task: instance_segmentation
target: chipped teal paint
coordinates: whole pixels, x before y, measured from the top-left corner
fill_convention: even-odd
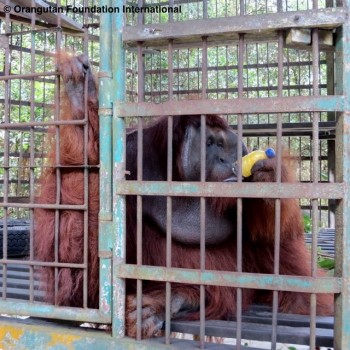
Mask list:
[[[311,293],[315,292],[320,293],[337,293],[341,292],[342,284],[341,278],[328,277],[318,278],[291,276],[245,273],[218,271],[220,272],[210,271],[202,271],[191,269],[170,268],[147,266],[126,265],[119,265],[115,271],[119,277],[157,281],[177,282],[181,283],[213,285],[246,288],[300,292]]]
[[[99,112],[102,108],[105,110],[111,110],[110,114],[100,113],[99,119],[100,121],[100,170],[99,174],[100,184],[100,201],[99,224],[99,251],[103,253],[100,259],[99,290],[99,304],[100,312],[107,316],[111,324],[112,314],[112,263],[111,256],[106,258],[106,253],[112,251],[113,245],[113,229],[111,224],[112,216],[112,151],[111,147],[112,143],[112,100],[113,102],[111,83],[112,85],[111,58],[111,16],[108,14],[101,14],[100,28],[101,32],[100,39],[100,64],[99,87]],[[101,0],[99,4],[109,6],[109,0]]]
[[[122,41],[122,34],[124,19],[124,13],[113,14],[112,21],[112,44],[113,52],[110,52],[112,62],[114,101],[119,102],[124,101],[125,91],[125,54]],[[118,194],[113,186],[113,216],[115,237],[113,251],[113,271],[118,268],[119,264],[125,263],[125,243],[126,229],[125,196]],[[113,183],[125,179],[125,127],[124,120],[119,114],[113,114]],[[113,304],[112,333],[114,337],[123,337],[125,333],[125,280],[118,278],[114,275],[112,276],[113,294]],[[123,0],[112,0],[110,5],[120,8],[123,6]]]
[[[157,195],[164,196],[168,195],[175,196],[191,196],[222,197],[235,197],[258,198],[262,197],[269,198],[313,198],[315,197],[323,199],[339,199],[343,198],[344,192],[344,188],[343,184],[335,183],[323,183],[319,184],[303,183],[284,184],[270,183],[250,183],[246,182],[241,184],[235,183],[222,183],[178,182],[166,183],[168,182],[142,181],[121,181],[115,184],[116,193],[127,195]]]
[[[99,216],[101,220],[112,220],[112,134],[112,107],[113,95],[112,82],[111,59],[111,14],[101,14],[100,28],[101,32],[100,39],[100,62],[99,85],[99,108],[102,109],[110,110],[110,114],[100,114],[100,199],[100,211]],[[109,6],[109,0],[101,0],[100,5],[103,6]]]
[[[344,95],[345,101],[345,112],[338,118],[337,125],[336,145],[337,169],[336,173],[338,182],[343,182],[348,186],[345,186],[345,194],[344,198],[340,203],[337,209],[337,216],[336,255],[336,263],[335,274],[343,279],[343,286],[342,293],[336,296],[335,333],[334,346],[335,350],[339,350],[350,349],[350,246],[350,193],[349,189],[350,179],[350,22],[348,17],[344,25],[337,31],[336,54],[336,67],[338,68],[336,72],[336,93]],[[350,0],[344,0],[343,5],[348,11],[350,8]]]
[[[158,339],[146,340],[139,342],[129,338],[119,339],[115,339],[111,337],[110,333],[103,330],[89,330],[82,328],[77,328],[67,327],[57,324],[37,321],[34,325],[30,320],[19,320],[0,318],[0,349],[15,350],[33,349],[38,350],[105,350],[109,349],[124,350],[147,350],[151,349],[156,350],[166,349],[170,350],[175,349],[198,349],[197,343],[184,340],[174,339],[173,341],[174,345],[165,345],[163,339]]]
[[[100,209],[99,218],[102,220],[112,220],[112,160],[111,156],[112,148],[111,150],[112,140],[111,132],[112,128],[112,116],[100,116],[100,182]],[[105,84],[102,87],[100,84],[100,91],[109,85]]]
[[[32,304],[24,301],[20,301],[0,300],[0,309],[2,314],[18,315],[22,316],[26,316],[30,315],[34,317],[50,318],[66,320],[78,321],[87,322],[106,323],[110,323],[110,316],[107,315],[99,310],[93,309],[72,308],[66,307],[56,307],[52,305],[43,304]]]

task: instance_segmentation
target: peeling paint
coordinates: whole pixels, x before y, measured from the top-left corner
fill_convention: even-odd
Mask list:
[[[74,350],[75,348],[73,342],[74,342],[81,339],[81,336],[73,335],[69,335],[58,333],[54,333],[52,334],[51,335],[51,340],[47,343],[47,347],[52,348],[58,346],[63,346],[67,349],[70,350]]]
[[[1,349],[11,350],[15,350],[16,348],[16,344],[24,334],[23,330],[17,328],[9,327],[3,326],[5,327],[0,327],[0,345]]]

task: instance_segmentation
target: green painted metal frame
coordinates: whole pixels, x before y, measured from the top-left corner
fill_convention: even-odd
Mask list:
[[[104,198],[100,201],[99,224],[99,247],[100,269],[100,309],[109,316],[111,323],[112,313],[112,288],[111,284],[112,274],[112,259],[113,237],[112,196],[112,151],[111,147],[112,143],[112,102],[114,98],[112,84],[111,57],[109,50],[111,46],[111,34],[109,35],[102,35],[100,41],[100,61],[99,84],[99,108],[100,130],[100,198]],[[103,14],[101,14],[101,32],[106,33],[111,33],[111,16]],[[110,6],[110,0],[100,0],[102,5]]]
[[[157,115],[163,108],[160,106],[137,104],[124,104],[125,78],[124,48],[122,39],[123,27],[123,13],[118,14],[101,14],[101,67],[99,77],[100,99],[100,148],[101,158],[100,181],[100,193],[101,197],[99,250],[100,262],[100,310],[88,310],[60,308],[59,318],[80,320],[93,316],[112,324],[112,337],[107,333],[53,326],[49,324],[39,324],[33,325],[28,321],[17,321],[0,319],[0,344],[5,348],[51,348],[56,346],[60,348],[93,349],[114,347],[119,349],[176,348],[176,342],[172,345],[158,344],[154,341],[137,342],[124,337],[125,331],[124,317],[125,311],[125,278],[138,278],[173,282],[215,284],[247,288],[251,287],[264,289],[293,290],[304,292],[337,292],[336,302],[335,333],[335,350],[350,349],[350,253],[350,195],[349,191],[350,175],[350,23],[348,18],[342,18],[343,24],[338,31],[338,41],[336,46],[338,95],[333,97],[307,98],[303,105],[308,110],[342,111],[337,121],[337,175],[337,183],[329,186],[320,185],[321,194],[317,193],[317,198],[337,198],[336,277],[318,278],[304,278],[289,276],[278,276],[191,270],[160,267],[139,267],[125,264],[125,194],[178,195],[202,195],[211,196],[219,187],[214,187],[206,191],[197,184],[181,184],[143,183],[133,182],[128,185],[125,181],[125,131],[124,116],[137,114],[138,116]],[[15,314],[29,314],[40,317],[52,311],[49,307],[4,301],[0,301],[0,312]],[[259,186],[255,186],[251,192],[248,187],[242,186],[240,189],[242,197],[254,192],[254,196],[266,196],[266,190]],[[101,0],[101,5],[121,7],[123,0]],[[281,188],[269,188],[278,196],[293,197],[292,192],[285,191]],[[221,101],[214,105],[219,110],[231,107],[234,102],[225,102]],[[308,197],[313,198],[312,183],[306,192]],[[350,0],[346,0],[346,9],[350,8]],[[242,109],[248,108],[244,100]],[[267,101],[258,100],[259,104]],[[238,109],[236,113],[244,113]],[[183,349],[183,342],[179,347]]]
[[[339,223],[338,228],[341,233],[337,239],[337,277],[321,278],[303,278],[287,276],[255,275],[244,273],[227,273],[156,267],[150,267],[121,264],[117,266],[114,272],[118,277],[173,282],[223,285],[244,288],[256,288],[276,290],[288,290],[315,293],[335,293],[337,297],[335,348],[337,350],[350,348],[350,293],[349,274],[350,258],[342,253],[350,250],[350,236],[347,232],[350,202],[347,183],[350,183],[350,147],[350,119],[349,88],[343,85],[350,84],[350,67],[345,63],[350,61],[349,19],[347,13],[349,2],[347,1],[345,8],[334,10],[340,15],[338,22],[334,22],[334,15],[328,10],[322,10],[317,12],[330,14],[330,22],[336,26],[342,24],[341,40],[337,43],[338,67],[342,66],[343,70],[339,69],[343,86],[336,96],[322,96],[258,99],[237,99],[229,101],[201,101],[200,105],[189,101],[171,101],[160,104],[148,103],[128,103],[116,101],[114,110],[116,118],[133,116],[144,117],[162,115],[166,109],[172,114],[233,113],[268,113],[303,111],[317,112],[324,111],[341,112],[337,122],[338,138],[338,167],[342,169],[335,184],[298,184],[299,188],[297,192],[294,183],[291,189],[285,183],[281,189],[275,184],[269,184],[265,187],[258,184],[238,184],[234,186],[235,194],[244,197],[269,197],[273,192],[275,197],[295,198],[295,192],[302,193],[308,198],[334,198],[338,200]],[[174,183],[126,181],[116,181],[116,195],[183,195],[198,196],[229,195],[230,190],[222,185],[213,184],[202,186],[197,183]],[[124,35],[125,42],[145,40],[153,45],[156,39],[145,26],[143,31],[138,28],[126,28]],[[158,34],[159,39],[166,39],[169,27],[161,25],[164,31]],[[176,23],[172,26],[183,26],[182,32],[187,36],[186,26],[181,23]],[[234,28],[231,24],[230,31],[239,32],[241,28]],[[284,14],[287,18],[291,14]],[[275,29],[280,29],[277,24]],[[172,34],[177,31],[171,30]]]
[[[112,46],[106,49],[111,50],[107,53],[111,56],[113,78],[114,102],[116,103],[124,101],[125,95],[125,52],[122,40],[122,35],[124,20],[124,13],[118,13],[112,16],[111,36],[112,34]],[[116,191],[116,187],[113,185],[112,197],[113,195],[113,227],[114,231],[113,260],[113,271],[117,270],[119,265],[125,263],[126,217],[126,210],[125,195],[120,194]],[[113,166],[113,183],[124,180],[125,178],[125,159],[126,155],[125,146],[125,124],[124,119],[120,115],[114,114],[112,127],[113,133],[113,150],[112,152],[113,158],[112,162]],[[113,301],[112,336],[120,338],[125,335],[125,280],[113,273],[112,279],[113,293]],[[123,0],[111,0],[111,5],[122,8]],[[101,34],[109,36],[109,32]]]
[[[337,118],[336,139],[336,181],[346,184],[345,189],[344,198],[337,203],[336,214],[336,260],[335,275],[341,277],[343,282],[342,292],[336,296],[335,325],[335,331],[334,346],[335,350],[350,349],[350,191],[349,187],[350,183],[350,63],[350,20],[348,18],[344,25],[338,29],[336,47],[336,64],[337,68],[336,75],[336,93],[344,96],[345,100],[344,112]],[[344,4],[349,12],[350,6],[350,0],[345,0]]]
[[[341,96],[312,96],[308,97],[302,96],[294,97],[281,97],[259,98],[239,98],[228,100],[204,100],[198,105],[189,100],[179,101],[170,101],[162,103],[118,103],[115,104],[116,114],[126,117],[131,117],[142,116],[146,117],[163,116],[165,111],[173,110],[173,115],[190,115],[213,114],[239,114],[278,113],[309,112],[322,111],[327,112],[344,111],[344,98]]]

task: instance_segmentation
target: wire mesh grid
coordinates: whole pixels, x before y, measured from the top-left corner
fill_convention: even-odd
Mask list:
[[[141,23],[161,32],[164,27],[151,27],[150,23],[165,23],[175,20],[161,16],[153,22],[147,15],[137,15],[129,24],[138,26],[139,40],[133,29],[123,36],[129,47],[126,55],[127,101],[118,111],[131,124],[139,120],[138,134],[143,128],[139,115],[146,117],[146,123],[150,115],[172,114],[168,122],[168,135],[171,135],[172,119],[183,111],[199,115],[197,108],[210,99],[218,111],[223,105],[225,110],[230,109],[219,100],[233,99],[237,101],[237,106],[229,105],[234,110],[250,110],[247,106],[240,108],[241,99],[252,100],[251,104],[260,105],[265,98],[276,98],[276,108],[260,107],[274,112],[229,114],[223,111],[225,118],[243,139],[250,149],[267,147],[273,145],[277,148],[277,154],[282,154],[283,148],[290,150],[298,164],[298,177],[301,183],[312,183],[314,194],[308,197],[304,187],[299,193],[296,188],[294,193],[304,211],[305,219],[312,223],[312,243],[310,247],[311,276],[317,277],[317,239],[319,226],[334,226],[334,217],[329,208],[335,203],[332,194],[327,198],[320,194],[314,200],[317,185],[334,181],[334,152],[336,112],[306,112],[307,108],[300,105],[300,111],[286,112],[289,108],[283,105],[286,97],[334,96],[334,48],[323,46],[323,30],[313,29],[309,32],[312,39],[307,45],[295,45],[287,40],[287,31],[274,33],[268,40],[263,34],[254,36],[239,34],[232,39],[224,39],[224,44],[218,44],[219,38],[211,39],[210,34],[188,43],[184,38],[177,39],[175,32],[166,45],[167,34],[157,40],[143,35]],[[275,196],[275,226],[274,267],[266,273],[280,275],[281,236],[281,204],[285,195]],[[145,238],[142,234],[142,208],[146,205],[139,194],[151,195],[146,182],[142,187],[142,178],[137,178],[139,190],[122,182],[118,194],[137,194],[138,231],[137,238],[139,243]],[[205,342],[206,317],[205,305],[210,304],[206,288],[200,283],[199,325],[196,331],[202,348]],[[246,253],[242,249],[242,200],[237,201],[237,272],[247,272],[244,262]],[[278,313],[281,291],[274,290],[270,305],[272,309],[271,347],[276,349],[278,340]],[[237,339],[237,349],[242,338],[242,296],[246,291],[242,288],[237,288],[236,324],[231,335]],[[148,281],[143,282],[137,279],[137,339],[142,338],[142,293],[148,293]],[[319,334],[316,338],[316,307],[318,295],[314,291],[310,297],[310,345],[313,349],[319,342]],[[201,252],[197,267],[201,272],[206,270],[204,229],[206,201],[202,196],[200,200],[201,240]],[[170,320],[172,312],[172,287],[168,281],[164,287],[166,294],[166,342],[170,343]],[[175,230],[171,223],[167,225],[167,256],[171,254],[170,231]],[[167,199],[167,217],[171,216],[174,209],[171,196],[180,196],[173,193]],[[140,135],[138,145],[139,159],[143,159],[144,145]],[[334,4],[314,3],[305,9],[319,9]],[[281,160],[279,158],[275,182],[281,183]],[[122,273],[122,277],[140,276],[137,269]],[[272,7],[267,6],[259,12],[259,4],[255,3],[255,13],[268,13]],[[177,267],[169,257],[166,263],[166,268]],[[201,186],[198,195],[210,196]],[[137,261],[137,267],[142,267],[142,254]],[[307,3],[293,3],[299,9]],[[289,7],[283,5],[279,11],[289,11]],[[168,157],[168,172],[172,165]],[[216,194],[224,192],[215,187]],[[202,114],[202,132],[205,124]],[[141,255],[141,246],[138,242],[138,251]],[[302,99],[296,98],[297,103],[301,103]],[[172,181],[172,176],[168,176],[167,181]],[[204,16],[192,19],[206,18],[208,14]],[[171,101],[185,101],[180,104]]]
[[[268,42],[249,42],[244,45],[243,81],[242,98],[259,98],[278,97],[278,46],[276,40]],[[208,82],[206,91],[208,99],[232,99],[238,97],[238,43],[227,44],[208,48]],[[283,133],[283,144],[285,148],[291,150],[298,162],[298,179],[303,182],[309,182],[312,177],[312,113],[306,112],[297,113],[282,113]],[[194,100],[200,98],[202,86],[202,47],[176,49],[176,45],[173,50],[172,87],[172,100]],[[283,77],[282,96],[308,96],[313,95],[312,52],[308,49],[283,48]],[[144,98],[146,102],[160,103],[169,100],[168,48],[157,48],[151,49],[147,47],[143,50],[144,80]],[[255,114],[243,114],[244,141],[250,150],[264,148],[276,144],[276,126],[278,114],[274,113],[267,113]],[[334,156],[335,120],[335,113],[321,112],[320,117],[319,145],[320,153],[318,162],[320,167],[319,180],[327,182],[334,174],[334,162],[330,161]],[[137,101],[137,52],[130,49],[127,53],[126,84],[127,100],[131,102]],[[332,94],[332,89],[327,82],[327,74],[335,69],[333,55],[326,51],[321,51],[319,61],[319,81],[318,88],[321,95]],[[320,219],[323,227],[334,227],[334,220],[328,210],[328,201],[322,201],[320,213]],[[235,130],[237,123],[237,115],[227,115],[227,119]],[[306,200],[302,202],[303,209],[310,210]]]
[[[243,15],[257,15],[281,12],[303,11],[313,9],[313,1],[309,0],[265,1],[267,0],[221,0],[201,1],[179,0],[174,0],[167,2],[143,1],[141,5],[147,9],[144,10],[143,21],[144,24],[151,24],[166,23],[170,21],[181,21],[216,18],[220,18]],[[138,12],[132,9],[138,7],[140,2],[135,0],[127,2],[125,6],[131,8],[126,11],[126,25],[137,25],[139,16]],[[341,6],[342,5],[333,1],[322,0],[324,1],[317,1],[317,5],[319,9],[329,7]],[[174,11],[168,9],[174,7]]]
[[[71,164],[65,164],[60,154],[60,136],[65,128],[87,129],[85,120],[67,121],[63,114],[68,110],[61,110],[61,91],[60,78],[57,72],[57,52],[68,51],[78,54],[85,53],[90,57],[92,66],[97,70],[99,62],[99,15],[76,12],[49,16],[45,13],[27,13],[23,10],[20,14],[14,10],[0,19],[1,37],[0,60],[1,64],[0,91],[0,142],[1,146],[0,157],[1,161],[0,174],[0,199],[2,276],[1,287],[2,299],[10,301],[14,299],[27,300],[33,302],[45,300],[45,288],[40,277],[43,265],[55,272],[55,295],[58,291],[58,277],[64,265],[84,271],[84,302],[80,305],[87,307],[87,248],[83,261],[73,262],[64,261],[58,255],[58,232],[60,225],[60,219],[68,207],[84,216],[87,223],[87,195],[80,205],[65,205],[60,197],[62,176],[74,168]],[[55,216],[54,223],[55,228],[48,228],[46,239],[50,240],[55,230],[55,252],[50,261],[39,261],[36,255],[36,246],[35,233],[36,227],[35,212],[41,208]],[[52,176],[56,177],[56,186],[52,187],[53,201],[49,199],[45,202],[40,199],[43,185]],[[85,146],[83,162],[75,165],[75,170],[84,175],[85,192],[88,188],[87,181],[89,169]],[[54,6],[58,8],[91,6],[93,2],[75,1],[48,3],[47,6]],[[33,311],[22,311],[22,313],[41,313],[34,305]],[[84,246],[89,238],[86,231]],[[29,4],[35,9],[36,2]]]

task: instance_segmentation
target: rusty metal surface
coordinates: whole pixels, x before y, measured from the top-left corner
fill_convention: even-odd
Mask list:
[[[310,293],[341,293],[343,286],[343,282],[342,278],[330,277],[320,277],[316,278],[312,277],[300,276],[271,275],[256,273],[247,273],[216,271],[203,271],[191,269],[169,268],[150,266],[139,266],[128,264],[119,265],[115,272],[120,278],[131,278],[156,281],[164,281],[191,284],[213,285],[246,288],[283,291],[292,291]]]
[[[252,114],[263,113],[314,112],[315,111],[344,111],[344,100],[343,96],[322,96],[316,97],[295,96],[291,97],[284,97],[280,98],[276,97],[266,98],[241,98],[225,100],[204,100],[199,104],[194,101],[170,101],[158,104],[154,103],[115,103],[116,114],[126,117],[145,116],[149,117],[156,116],[163,116],[164,114],[179,115],[221,114],[231,114],[248,113]]]
[[[129,26],[124,29],[123,34],[123,41],[131,46],[135,45],[137,41],[145,41],[150,46],[164,45],[165,41],[169,39],[175,39],[176,43],[182,40],[192,41],[197,40],[203,36],[209,36],[215,39],[215,35],[219,36],[221,41],[226,36],[237,38],[237,33],[259,33],[259,35],[269,34],[270,32],[285,29],[302,27],[335,28],[341,25],[346,21],[348,14],[347,10],[343,8],[332,8],[330,9],[309,10],[305,11],[265,14],[257,16],[240,16],[210,19],[203,19],[142,26]]]
[[[135,181],[118,181],[115,185],[116,193],[124,195],[152,195],[169,196],[216,197],[227,197],[266,198],[306,198],[339,199],[343,198],[346,185],[340,183],[320,183],[312,185],[308,183],[250,183],[244,182],[240,184],[236,183],[208,182],[204,183],[196,182],[173,182]]]
[[[87,350],[106,349],[131,350],[150,350],[148,349],[160,350],[187,349],[191,350],[198,349],[198,342],[191,340],[172,338],[171,344],[165,345],[163,337],[140,341],[136,341],[130,338],[118,339],[111,337],[110,333],[103,330],[98,330],[83,328],[75,328],[68,325],[29,319],[25,320],[5,318],[0,318],[0,347],[7,350],[24,349],[39,349],[43,350],[60,349],[64,350],[81,349]],[[228,345],[213,343],[206,343],[205,346],[207,350],[224,350],[232,349],[232,345]],[[258,350],[257,348],[245,347],[245,350]]]

